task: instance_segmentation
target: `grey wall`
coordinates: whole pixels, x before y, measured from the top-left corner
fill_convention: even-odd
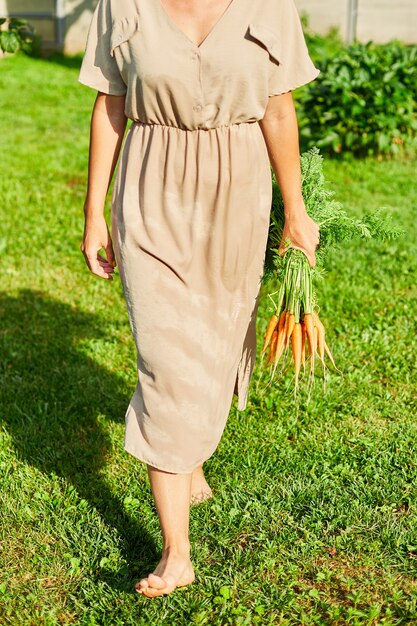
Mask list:
[[[400,39],[409,43],[417,43],[417,0],[358,0],[357,31],[357,38],[362,41],[367,41],[371,39],[378,42],[386,42],[392,39]],[[331,26],[337,26],[344,38],[347,32],[348,14],[348,0],[294,0],[300,13],[304,12],[309,15],[311,29],[324,35]]]
[[[65,43],[65,52],[69,54],[74,54],[84,50],[85,43],[90,22],[93,8],[96,4],[96,0],[65,0],[66,18],[65,28],[66,32]]]

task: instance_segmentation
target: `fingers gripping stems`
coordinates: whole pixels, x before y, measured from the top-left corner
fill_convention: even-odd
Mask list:
[[[104,279],[112,280],[114,271],[116,265],[114,252],[110,235],[107,225],[103,218],[96,222],[86,222],[83,241],[81,245],[81,250],[84,256],[87,266],[92,273]],[[99,253],[103,248],[105,256]]]

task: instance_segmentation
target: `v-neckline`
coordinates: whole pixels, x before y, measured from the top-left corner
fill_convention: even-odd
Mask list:
[[[220,25],[223,20],[230,11],[232,7],[238,0],[231,0],[226,7],[223,12],[216,21],[200,43],[198,44],[189,37],[178,25],[175,21],[169,14],[163,4],[161,0],[154,0],[159,6],[167,21],[171,26],[174,30],[181,34],[196,50],[200,50],[207,41],[214,33]]]

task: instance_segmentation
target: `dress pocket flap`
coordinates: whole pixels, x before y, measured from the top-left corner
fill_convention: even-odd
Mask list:
[[[268,28],[262,25],[256,24],[250,24],[248,30],[250,37],[258,41],[265,47],[269,54],[271,58],[279,64],[281,63],[281,53],[278,39],[276,34]]]
[[[129,18],[125,18],[116,22],[113,22],[111,34],[110,39],[110,52],[111,56],[114,56],[114,51],[116,47],[129,40],[134,34],[140,30],[139,20],[139,16],[129,16]]]

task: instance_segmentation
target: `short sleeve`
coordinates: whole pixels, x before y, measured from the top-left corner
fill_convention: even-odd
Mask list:
[[[286,93],[315,79],[321,71],[315,67],[308,51],[299,16],[293,0],[274,0],[278,3],[269,23],[261,25],[256,23],[250,25],[250,35],[262,43],[266,48],[270,56],[269,79],[268,87],[270,96]]]
[[[126,95],[127,87],[120,73],[112,48],[112,22],[111,9],[109,0],[99,0],[94,12],[88,34],[86,47],[78,79],[80,83],[84,84],[101,92],[111,95]]]

